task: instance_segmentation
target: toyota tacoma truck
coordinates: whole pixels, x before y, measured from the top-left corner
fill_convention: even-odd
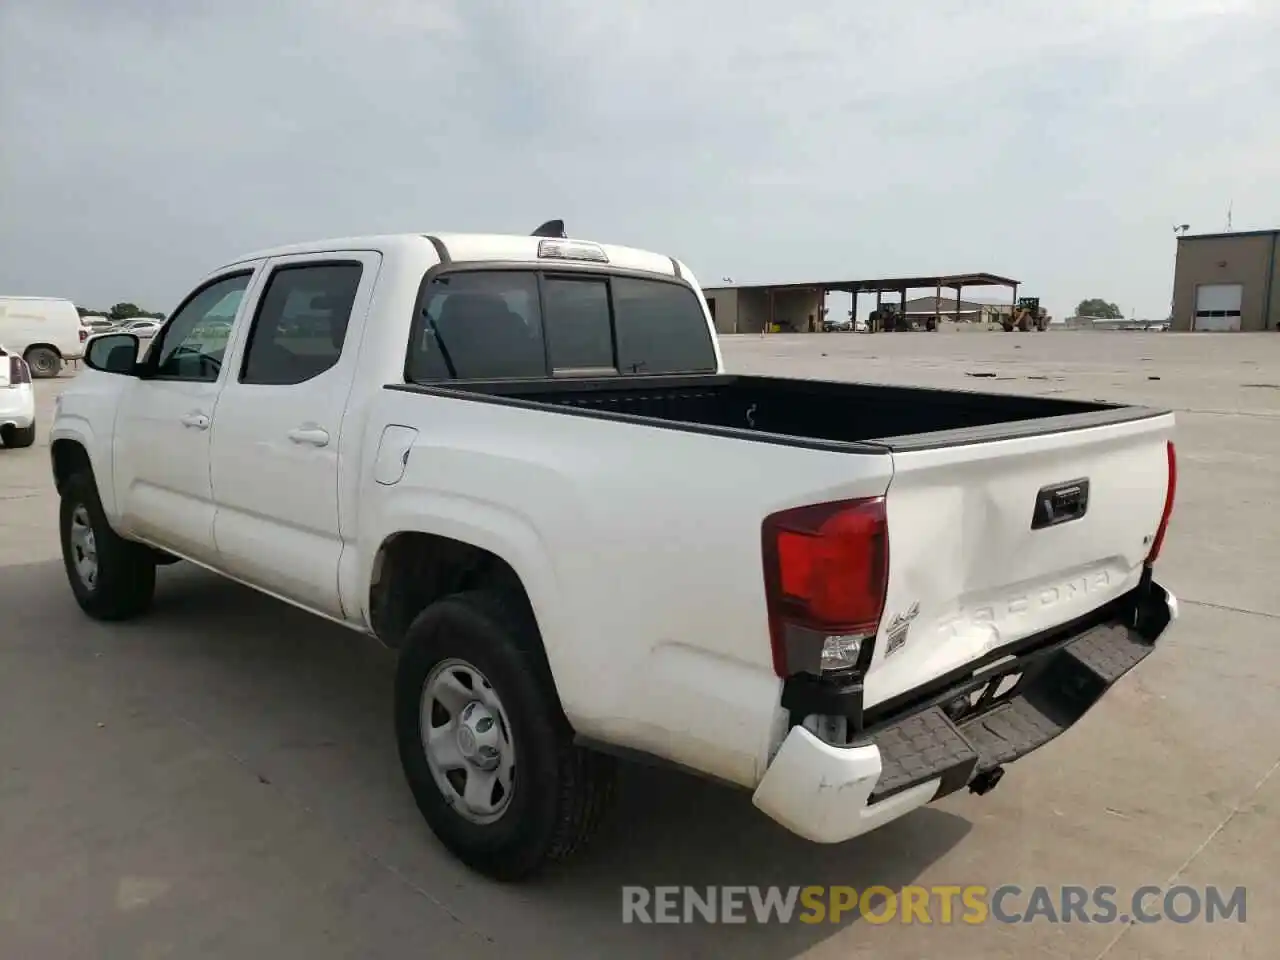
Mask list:
[[[661,761],[750,791],[758,809],[815,843],[845,842],[963,788],[984,794],[1012,762],[1062,734],[1147,655],[1176,615],[1176,600],[1152,578],[1175,498],[1172,414],[1100,402],[728,374],[700,286],[684,262],[664,255],[565,237],[554,221],[528,236],[421,234],[315,242],[258,252],[213,271],[174,310],[144,354],[128,332],[93,336],[82,373],[59,396],[50,445],[66,571],[74,599],[89,617],[116,622],[143,615],[154,596],[157,566],[186,560],[369,636],[398,652],[393,725],[406,779],[421,812],[443,845],[470,866],[500,880],[523,878],[582,847],[608,807],[619,756]]]

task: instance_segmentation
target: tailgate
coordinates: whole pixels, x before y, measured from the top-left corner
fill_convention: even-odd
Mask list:
[[[1088,428],[986,442],[894,451],[894,474],[886,498],[890,548],[889,576],[884,613],[865,687],[866,705],[879,703],[997,652],[1003,647],[1085,615],[1136,587],[1161,520],[1169,477],[1168,445],[1175,424],[1172,414],[1152,411],[1150,415]]]

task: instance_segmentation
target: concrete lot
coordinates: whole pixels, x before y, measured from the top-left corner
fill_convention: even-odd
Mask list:
[[[983,799],[959,794],[862,839],[832,849],[803,844],[755,813],[747,796],[669,773],[633,768],[610,830],[581,862],[533,887],[495,887],[457,866],[432,839],[402,782],[390,729],[391,655],[353,635],[183,565],[164,570],[154,616],[112,628],[89,622],[75,608],[60,566],[46,443],[0,454],[0,958],[112,958],[651,957],[1106,958],[1272,957],[1280,926],[1271,868],[1280,862],[1280,648],[1280,533],[1272,504],[1280,483],[1280,335],[1087,334],[920,334],[729,337],[724,350],[734,370],[1124,400],[1178,410],[1181,489],[1161,577],[1181,596],[1183,617],[1157,652],[1069,735],[1012,767],[999,790]],[[625,926],[619,922],[622,884],[1111,884],[1122,892],[1176,882],[1250,887],[1245,925],[937,927],[844,923],[834,926]],[[39,384],[43,429],[60,382]]]

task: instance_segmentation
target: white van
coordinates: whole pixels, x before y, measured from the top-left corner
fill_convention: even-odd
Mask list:
[[[88,332],[81,324],[75,305],[69,300],[59,298],[0,296],[0,344],[11,354],[23,357],[35,378],[56,377],[66,361],[81,359]]]

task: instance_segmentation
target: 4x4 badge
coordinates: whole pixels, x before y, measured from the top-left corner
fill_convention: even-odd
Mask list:
[[[886,658],[899,651],[907,642],[910,626],[919,614],[919,602],[915,601],[907,611],[895,615],[890,622],[886,632]]]

